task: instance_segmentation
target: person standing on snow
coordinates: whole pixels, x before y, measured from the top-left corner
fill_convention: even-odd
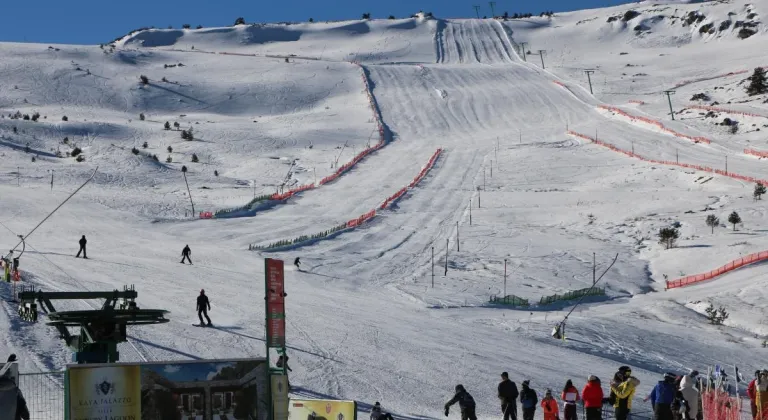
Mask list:
[[[0,410],[0,420],[30,420],[30,414],[25,399],[14,378],[14,372],[18,369],[15,355],[11,355],[6,363],[0,369],[0,406],[3,410]]]
[[[449,414],[449,410],[452,405],[458,402],[460,407],[462,420],[477,420],[475,412],[475,402],[473,398],[465,389],[461,384],[455,385],[455,394],[453,398],[445,404],[444,411],[446,418]]]
[[[609,402],[610,405],[616,405],[616,396],[613,390],[614,387],[618,387],[619,385],[627,380],[631,374],[631,368],[628,366],[621,366],[615,374],[610,384]]]
[[[375,402],[373,408],[371,409],[370,420],[393,420],[392,414],[383,412],[381,406],[379,402]]]
[[[543,412],[544,420],[559,420],[559,410],[557,401],[553,398],[551,389],[547,389],[545,396],[541,401],[541,405]]]
[[[756,419],[757,415],[756,392],[756,386],[758,379],[760,375],[760,371],[758,369],[755,373],[755,378],[748,384],[747,393],[750,400],[751,411],[752,419]]]
[[[80,257],[81,252],[83,254],[83,258],[87,259],[86,247],[87,241],[87,240],[84,234],[79,241],[79,245],[80,247],[78,252],[76,256],[76,258]]]
[[[676,375],[670,373],[666,373],[663,380],[658,382],[651,392],[650,399],[654,408],[654,420],[673,420],[673,415],[671,406],[674,401],[677,392],[677,388],[675,387]]]
[[[189,261],[189,264],[192,265],[191,258],[190,260],[191,251],[190,247],[186,244],[182,251],[182,258],[181,263],[184,264],[185,260]]]
[[[627,420],[632,408],[632,401],[640,381],[631,375],[631,370],[627,370],[623,374],[628,375],[628,379],[617,385],[611,385],[611,390],[615,397],[614,410],[616,420]]]
[[[680,383],[679,391],[682,397],[682,402],[680,410],[682,415],[683,420],[696,420],[699,412],[700,395],[698,390],[695,388],[695,384],[698,372],[694,370],[691,374],[683,376],[683,377]]]
[[[535,415],[535,411],[538,403],[538,397],[535,390],[531,389],[529,385],[530,381],[526,380],[522,382],[522,390],[520,393],[520,399],[521,405],[523,412],[523,420],[533,420]]]
[[[292,370],[288,364],[289,357],[288,357],[286,353],[281,353],[276,363],[276,367],[283,368],[287,371],[286,374],[286,382],[289,390],[290,392],[291,387],[290,382],[288,378],[287,372],[288,372],[292,372]]]
[[[586,414],[586,420],[602,420],[602,408],[604,395],[599,378],[593,375],[588,378],[588,381],[582,391],[582,398]]]
[[[768,370],[763,369],[760,373],[756,381],[755,386],[757,418],[764,420],[768,419]]]
[[[503,420],[517,420],[517,407],[516,403],[519,393],[516,384],[510,380],[507,372],[503,372],[501,375],[502,380],[498,386],[498,396],[501,402],[501,407],[503,414]]]
[[[577,412],[577,408],[576,404],[580,399],[578,391],[569,378],[566,383],[564,387],[563,391],[561,395],[561,399],[564,404],[564,416],[565,420],[578,420]]]
[[[211,308],[210,302],[203,288],[200,292],[200,294],[197,298],[197,306],[198,314],[200,322],[200,326],[205,326],[203,319],[203,314],[207,321],[207,326],[212,326],[211,321],[207,313]]]
[[[294,261],[294,265],[296,266],[297,270],[300,270],[300,258],[298,257],[296,257]]]

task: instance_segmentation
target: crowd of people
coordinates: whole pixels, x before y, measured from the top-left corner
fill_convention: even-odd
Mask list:
[[[520,391],[515,382],[511,381],[507,372],[503,372],[497,389],[501,407],[502,420],[518,420],[518,401],[522,410],[522,420],[533,420],[538,407],[542,408],[544,420],[561,420],[561,403],[564,420],[578,420],[578,404],[582,403],[585,420],[603,420],[603,406],[611,407],[616,420],[627,420],[632,412],[633,404],[640,381],[632,375],[630,366],[620,366],[608,386],[606,396],[600,378],[590,375],[580,392],[571,379],[567,380],[557,401],[550,388],[545,391],[543,399],[539,402],[537,392],[531,388],[528,380],[523,381]],[[654,420],[703,420],[703,415],[701,391],[702,384],[714,384],[713,378],[700,378],[698,371],[694,370],[684,375],[666,373],[647,396],[643,398],[644,403],[650,401]],[[755,377],[749,384],[747,393],[750,399],[753,420],[768,420],[768,370],[755,371]],[[449,416],[451,407],[458,403],[462,420],[477,420],[475,400],[462,384],[455,385],[455,395],[444,405],[444,415]],[[371,420],[381,420],[384,414],[378,402],[371,413]]]

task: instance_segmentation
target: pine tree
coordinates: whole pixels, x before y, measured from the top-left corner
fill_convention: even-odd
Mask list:
[[[758,182],[755,186],[754,193],[753,192],[754,197],[756,200],[760,200],[762,195],[766,193],[766,188],[762,183]]]
[[[707,226],[711,227],[712,231],[712,235],[714,232],[714,227],[718,226],[720,222],[718,218],[715,215],[711,214],[707,216],[706,221]]]
[[[760,67],[754,69],[753,75],[748,78],[750,82],[745,91],[751,96],[762,94],[768,92],[768,86],[766,78],[766,71]]]
[[[670,227],[660,229],[658,236],[659,236],[659,242],[664,245],[668,249],[674,247],[676,241],[679,237],[679,232],[677,229]]]
[[[738,224],[742,222],[742,220],[738,214],[738,213],[734,211],[729,215],[728,220],[729,223],[733,224],[733,229],[735,232],[736,228],[736,224]]]

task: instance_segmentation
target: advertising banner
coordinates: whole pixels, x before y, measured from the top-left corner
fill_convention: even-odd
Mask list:
[[[356,402],[352,401],[322,400],[300,400],[292,399],[290,402],[288,416],[289,420],[356,420],[357,408]]]
[[[212,360],[82,365],[68,365],[67,395],[69,408],[67,420],[182,420],[189,419],[212,420],[226,417],[230,420],[263,419],[268,412],[266,404],[268,400],[267,364],[265,359],[236,359],[232,360]]]
[[[280,348],[285,347],[285,304],[284,281],[284,266],[282,260],[270,259],[265,259],[266,288],[267,336],[268,340],[267,347]]]
[[[128,419],[141,419],[141,380],[140,367],[136,365],[130,366],[106,366],[90,368],[74,368],[69,370],[69,396],[70,420],[106,420],[115,418]]]

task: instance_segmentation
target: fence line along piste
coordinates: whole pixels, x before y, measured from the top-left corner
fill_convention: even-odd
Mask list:
[[[282,240],[263,246],[253,244],[249,245],[249,250],[256,251],[266,251],[270,252],[281,251],[295,248],[312,244],[318,241],[335,237],[344,232],[357,228],[373,218],[378,214],[378,210],[384,210],[390,207],[401,198],[410,190],[423,180],[426,175],[434,166],[443,149],[437,149],[416,177],[406,186],[397,191],[396,193],[384,200],[382,204],[360,216],[321,232],[309,235],[303,235],[292,239]]]

